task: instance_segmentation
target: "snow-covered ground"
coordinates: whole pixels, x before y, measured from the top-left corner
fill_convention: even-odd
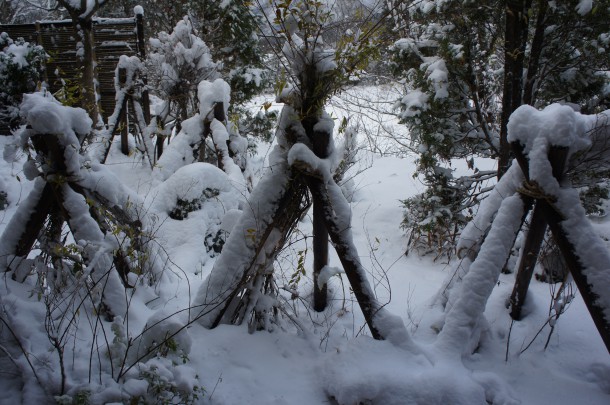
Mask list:
[[[502,274],[487,304],[485,316],[489,324],[488,332],[474,354],[463,359],[434,364],[436,353],[413,354],[386,342],[372,339],[345,277],[333,276],[330,280],[331,304],[325,312],[315,313],[308,306],[312,284],[309,273],[298,284],[299,297],[281,292],[288,311],[298,317],[302,331],[286,318],[281,329],[249,333],[247,326],[220,326],[210,331],[195,323],[187,329],[192,342],[186,365],[195,371],[205,392],[198,401],[205,404],[320,404],[335,403],[328,396],[334,396],[342,403],[351,404],[366,398],[375,404],[481,404],[481,389],[494,391],[495,404],[610,404],[610,357],[578,293],[566,312],[559,319],[545,351],[544,347],[550,330],[547,324],[552,286],[533,280],[523,321],[512,324],[505,305],[514,284],[514,275]],[[407,241],[401,228],[402,212],[399,201],[422,191],[422,185],[413,176],[414,158],[405,152],[399,158],[388,153],[388,140],[373,146],[362,136],[363,148],[356,166],[352,168],[351,203],[354,240],[375,292],[390,312],[400,316],[425,352],[437,336],[434,328],[440,313],[430,305],[452,267],[452,263],[435,262],[430,258],[404,254]],[[158,215],[155,237],[170,257],[176,276],[162,285],[164,299],[134,309],[142,317],[133,321],[140,326],[157,311],[168,313],[185,309],[217,259],[205,251],[204,240],[211,223],[220,221],[214,215],[237,207],[218,205],[219,201],[238,201],[239,197],[224,189],[227,196],[204,202],[200,211],[192,212],[184,220],[173,220],[160,211],[154,212],[163,202],[158,201],[169,193],[138,154],[123,156],[115,143],[107,166],[126,186],[141,196],[151,214]],[[307,214],[277,263],[276,278],[279,286],[290,283],[299,256],[304,256],[306,269],[311,269],[311,217]],[[0,214],[0,232],[33,187],[22,173],[21,163],[0,162],[0,185],[8,192],[10,205]],[[0,391],[7,393],[0,403],[29,403],[28,387],[17,386],[18,377],[0,373]],[[252,162],[259,170],[266,165],[265,155],[270,145],[261,144]],[[606,239],[610,239],[610,219],[595,222],[595,230]],[[12,288],[9,294],[27,300],[28,288]],[[214,181],[214,172],[192,168],[182,174],[207,175]],[[50,346],[44,337],[27,343],[33,348]],[[330,266],[340,267],[339,260],[331,249]],[[0,147],[4,150],[11,138],[0,137]],[[338,107],[334,111],[339,123],[343,109]],[[36,318],[24,313],[24,320]],[[34,299],[30,306],[42,305]]]

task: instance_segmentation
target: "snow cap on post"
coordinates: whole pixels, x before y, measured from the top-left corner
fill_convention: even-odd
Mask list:
[[[44,135],[49,134],[57,136],[67,154],[65,163],[69,173],[77,173],[80,169],[80,162],[78,158],[80,147],[80,137],[90,133],[92,121],[84,109],[64,106],[49,94],[40,93],[25,94],[20,108],[20,113],[32,130],[28,131],[22,131],[19,141],[20,146],[24,147],[29,137],[36,134]]]
[[[40,93],[35,93],[31,94],[24,94],[23,100],[20,109],[20,114],[37,134],[57,134],[66,137],[77,134],[82,135],[88,134],[91,128],[92,122],[85,111],[81,108],[74,108],[64,106],[51,96]],[[69,140],[80,146],[77,139]]]
[[[133,10],[135,15],[144,15],[144,10],[142,6],[140,5],[136,5]]]
[[[571,148],[573,152],[589,145],[583,138],[583,136],[587,129],[586,121],[581,114],[575,111],[572,107],[555,103],[548,106],[542,110],[538,110],[532,106],[524,105],[515,110],[511,116],[508,123],[508,142],[518,141],[525,146],[525,153],[529,153],[534,146],[536,138],[544,138],[550,145],[567,147]]]
[[[204,80],[198,85],[198,95],[200,107],[200,115],[205,118],[213,109],[215,104],[219,102],[223,103],[225,114],[226,116],[230,101],[230,85],[225,81],[221,79],[217,79],[212,82]]]
[[[569,149],[569,155],[585,148],[590,145],[590,141],[584,136],[587,130],[587,118],[569,106],[558,104],[552,104],[540,111],[530,105],[524,105],[515,110],[508,120],[508,142],[517,142],[524,146],[524,152],[527,156],[529,163],[529,178],[541,187],[547,195],[557,196],[561,185],[554,176],[552,167],[547,155],[551,147],[563,147]]]

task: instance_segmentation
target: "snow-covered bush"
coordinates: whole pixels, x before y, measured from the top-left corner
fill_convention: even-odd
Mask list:
[[[188,17],[184,17],[174,28],[171,33],[161,32],[157,38],[151,38],[149,43],[150,47],[147,63],[150,81],[160,97],[165,101],[166,105],[161,109],[160,114],[166,121],[171,120],[183,121],[192,116],[198,110],[197,87],[202,80],[214,79],[219,76],[218,72],[219,64],[213,61],[209,48],[201,38],[197,36]]]
[[[263,87],[267,69],[262,61],[263,53],[259,45],[260,24],[264,21],[260,12],[258,12],[256,2],[241,0],[208,1],[190,0],[184,0],[170,3],[159,0],[141,0],[138,4],[142,5],[146,13],[145,23],[148,27],[147,31],[155,34],[162,31],[169,32],[184,16],[188,15],[193,27],[200,37],[204,39],[210,49],[214,59],[223,61],[222,72],[222,77],[234,87],[232,98],[240,104],[249,99]]]
[[[170,405],[174,404],[189,405],[199,403],[199,398],[204,396],[205,390],[200,386],[199,377],[191,368],[184,365],[174,363],[170,360],[166,358],[156,358],[138,366],[137,373],[133,372],[133,378],[127,380],[125,384],[125,389],[129,394],[129,403],[133,404],[152,405]]]
[[[166,180],[180,168],[195,162],[205,162],[215,165],[227,174],[231,183],[245,196],[252,185],[252,174],[249,166],[248,139],[240,134],[236,125],[232,122],[226,120],[230,104],[230,87],[223,79],[217,79],[213,81],[202,80],[199,84],[197,93],[198,97],[199,112],[183,122],[181,130],[160,158],[153,173],[159,180]],[[176,216],[180,216],[197,207],[198,201],[203,194],[180,202],[181,207],[172,206],[179,209],[175,212]]]
[[[277,122],[278,116],[277,111],[262,108],[265,109],[254,113],[246,109],[237,108],[230,114],[231,120],[239,128],[239,133],[251,139],[256,138],[270,143],[272,139]],[[249,146],[252,150],[256,147],[255,143],[253,142]]]
[[[174,221],[193,220],[198,222],[199,235],[198,242],[190,241],[197,244],[198,249],[204,248],[211,258],[220,253],[231,228],[222,226],[225,214],[232,211],[238,211],[244,204],[245,181],[239,170],[239,182],[233,181],[226,172],[211,164],[202,162],[195,162],[181,167],[166,180],[150,192],[148,199],[153,209],[164,214]],[[166,162],[163,157],[173,156],[174,146],[180,139],[180,135],[168,150],[169,154],[163,154],[160,164]],[[158,172],[159,176],[163,176],[163,172]]]
[[[7,33],[3,32],[0,35],[0,122],[14,126],[19,123],[19,107],[24,93],[30,93],[36,90],[43,78],[45,63],[47,56],[44,50],[41,46],[31,44],[25,41],[21,38],[14,40],[9,37]]]
[[[436,175],[434,179],[434,185],[428,188],[424,192],[401,202],[405,210],[401,226],[410,232],[408,246],[416,250],[420,254],[436,253],[438,257],[444,254],[451,258],[459,232],[472,217],[463,202],[468,199],[468,187],[455,181],[450,171],[444,171],[440,168],[436,168]]]
[[[18,147],[27,158],[23,168],[27,178],[33,182],[32,191],[22,200],[0,238],[0,267],[8,276],[3,278],[0,285],[4,292],[0,299],[0,338],[18,360],[14,364],[25,385],[33,385],[32,390],[43,390],[45,398],[55,397],[58,403],[103,403],[144,399],[137,403],[177,403],[190,403],[200,390],[195,373],[186,363],[191,343],[186,327],[189,321],[154,311],[141,301],[142,295],[155,302],[164,294],[159,288],[161,282],[174,280],[164,249],[155,241],[156,219],[148,215],[141,198],[130,190],[103,165],[94,163],[80,152],[80,142],[91,129],[91,120],[83,109],[63,106],[48,93],[25,95],[20,112],[27,123],[15,135],[15,144],[5,150],[5,158],[15,158]],[[42,359],[48,366],[39,370],[32,366],[31,358]],[[214,222],[221,223],[223,211]],[[145,326],[138,320],[147,318]]]

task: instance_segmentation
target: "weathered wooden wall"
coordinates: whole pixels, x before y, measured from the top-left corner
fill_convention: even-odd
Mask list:
[[[95,46],[95,53],[97,61],[96,73],[98,78],[99,85],[101,113],[105,120],[113,113],[115,104],[114,73],[120,55],[145,55],[144,49],[139,49],[143,44],[142,24],[137,25],[137,18],[93,19]],[[45,50],[51,57],[46,66],[46,80],[49,85],[50,90],[54,93],[61,89],[63,83],[77,83],[79,73],[76,47],[77,39],[71,20],[45,21],[32,24],[8,25],[0,25],[0,32],[7,32],[12,39],[22,37],[28,42],[42,45]],[[0,122],[0,133],[8,133],[7,128]]]

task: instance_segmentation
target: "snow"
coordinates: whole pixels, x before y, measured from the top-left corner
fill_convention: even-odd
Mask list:
[[[135,15],[144,15],[144,10],[142,6],[140,5],[136,5],[133,10]]]
[[[228,83],[221,79],[217,79],[212,82],[205,80],[198,85],[198,93],[200,113],[202,117],[209,117],[209,113],[213,113],[214,104],[218,103],[223,103],[225,115],[229,107],[230,99],[230,87]]]
[[[191,145],[194,145],[201,141],[201,135],[203,131],[203,121],[198,113],[194,116],[182,122],[182,129],[178,135],[173,139],[157,162],[153,170],[153,177],[161,181],[166,179],[174,173],[181,167],[194,161]]]
[[[27,42],[21,45],[17,44],[10,44],[3,52],[6,54],[11,56],[12,62],[18,64],[20,68],[25,67],[29,65],[26,58],[29,51],[28,49],[29,45]]]
[[[428,100],[428,95],[420,90],[418,88],[407,93],[408,94],[402,98],[401,103],[404,107],[404,111],[401,112],[401,118],[407,118],[419,115],[421,111],[426,109]]]
[[[324,266],[320,272],[318,276],[318,287],[321,288],[326,284],[331,277],[336,276],[342,273],[343,273],[343,269],[336,267]]]
[[[291,166],[295,165],[300,168],[305,169],[305,171],[314,175],[314,176],[322,179],[326,182],[330,180],[332,175],[330,168],[330,162],[327,160],[318,158],[310,148],[304,144],[298,143],[292,147],[288,153],[288,164]]]
[[[428,80],[432,83],[435,90],[435,100],[447,98],[449,96],[448,89],[448,71],[444,60],[440,58],[437,59],[430,62],[432,63],[427,63],[426,73]]]
[[[480,333],[480,326],[485,308],[489,297],[497,281],[512,247],[514,239],[519,231],[524,210],[522,198],[516,194],[504,200],[476,259],[470,267],[460,286],[459,296],[453,306],[449,310],[446,316],[445,324],[438,338],[437,347],[458,354],[472,352],[478,343],[479,337],[472,337],[471,333]]]
[[[91,17],[94,12],[100,7],[104,5],[109,0],[66,0],[65,2],[69,8],[75,11],[80,13],[80,17],[83,18]]]
[[[178,169],[165,181],[148,193],[147,201],[146,205],[150,205],[154,210],[168,213],[175,208],[178,199],[189,201],[200,199],[207,190],[217,190],[221,195],[228,194],[232,196],[228,199],[234,199],[239,200],[240,196],[229,180],[226,173],[221,170],[217,167],[207,163],[197,162],[182,167]]]
[[[220,160],[221,160],[223,169],[228,175],[231,181],[235,186],[239,185],[239,191],[245,196],[247,192],[246,182],[240,168],[230,156],[227,144],[230,138],[228,131],[224,124],[214,118],[211,123],[210,127],[212,134],[212,138]]]
[[[576,8],[576,10],[580,15],[584,15],[590,12],[591,12],[593,5],[593,0],[579,0],[579,2],[575,8]]]
[[[333,249],[322,277],[331,292],[330,308],[319,314],[309,310],[311,254],[311,217],[306,215],[276,264],[277,285],[281,288],[295,271],[297,252],[304,252],[307,274],[296,287],[297,299],[283,289],[278,299],[301,326],[296,326],[286,317],[280,328],[251,333],[246,326],[221,325],[210,330],[193,321],[199,308],[189,308],[190,301],[201,302],[206,287],[218,282],[220,289],[234,281],[232,269],[244,265],[241,261],[264,224],[251,222],[256,209],[268,217],[273,205],[249,206],[227,174],[206,163],[193,163],[189,143],[200,134],[202,119],[200,114],[183,123],[183,132],[174,138],[154,170],[140,162],[141,155],[124,156],[113,143],[107,165],[78,166],[84,183],[128,211],[138,211],[154,233],[154,243],[169,259],[166,270],[175,276],[162,279],[154,289],[139,283],[125,296],[120,284],[111,298],[123,313],[111,323],[96,317],[93,305],[85,305],[80,312],[105,329],[107,342],[90,339],[93,332],[84,317],[78,327],[78,339],[65,346],[69,379],[66,393],[72,396],[84,388],[91,390],[90,403],[123,403],[129,395],[149,395],[150,382],[139,377],[152,370],[184,392],[197,385],[206,389],[195,404],[326,404],[331,396],[340,404],[368,403],[383,404],[571,404],[580,402],[595,405],[609,403],[610,360],[579,293],[557,323],[547,351],[543,350],[548,326],[527,350],[521,352],[548,319],[549,285],[532,280],[525,319],[512,325],[505,303],[514,283],[514,275],[499,274],[499,260],[508,248],[501,235],[512,233],[521,208],[519,198],[512,196],[523,180],[515,164],[481,206],[481,216],[464,231],[473,243],[497,217],[477,260],[470,265],[445,312],[433,305],[444,280],[451,275],[457,262],[446,264],[404,253],[406,238],[398,226],[403,214],[398,200],[415,195],[422,186],[413,178],[414,156],[382,156],[361,150],[355,166],[345,175],[355,181],[351,205],[341,197],[341,188],[330,185],[335,213],[350,234],[375,296],[385,305],[375,324],[387,334],[389,342],[372,340]],[[36,295],[37,282],[30,276],[21,284],[6,276],[0,282],[0,314],[26,339],[22,340],[39,376],[51,390],[59,384],[59,361],[44,331],[45,305]],[[22,171],[25,155],[8,147],[15,137],[0,138],[0,146],[13,160],[0,162],[0,183],[9,196],[9,205],[0,214],[0,231],[13,236],[28,217],[31,200],[42,191],[43,179],[27,180]],[[290,154],[330,172],[331,163],[313,159],[302,146],[289,149],[281,126],[270,156],[256,160],[271,177],[260,181],[251,195],[273,201],[288,185],[287,164]],[[564,225],[572,240],[586,248],[586,265],[592,274],[608,253],[608,243],[593,236],[610,237],[610,222],[605,217],[584,227],[573,196],[560,191],[558,203],[571,219]],[[589,141],[573,138],[565,128],[590,129],[590,118],[568,117],[565,108],[554,107],[542,115],[526,110],[512,122],[531,152],[541,145],[525,138],[526,133],[552,128],[548,139],[585,146]],[[49,403],[20,350],[3,342],[21,366],[17,377],[0,379],[4,400],[13,403]],[[107,359],[120,359],[130,340],[144,347],[165,338],[167,331],[176,332],[177,353],[153,355],[137,363],[117,382]],[[51,100],[30,99],[28,116],[49,117],[49,126],[73,135],[71,143],[86,126],[83,114],[64,111]],[[95,256],[100,269],[114,244],[91,225],[75,236],[75,243],[86,238],[95,242],[80,247]],[[202,200],[202,207],[180,221],[167,216],[178,198],[200,198],[207,188],[219,189],[219,195]],[[223,255],[212,257],[204,247],[206,234],[219,230],[230,233]],[[89,206],[79,195],[69,194],[68,206],[73,216],[85,216]],[[280,122],[285,125],[294,111],[287,107]],[[277,304],[262,296],[257,305],[266,307]],[[6,328],[0,328],[2,341],[11,343]],[[471,336],[473,322],[482,339]],[[88,383],[90,359],[93,363],[92,383]],[[29,135],[23,134],[17,141],[23,145]],[[0,356],[4,368],[14,365]],[[205,325],[213,312],[199,320]],[[437,335],[440,318],[444,331]],[[462,241],[466,253],[471,243]],[[480,343],[473,354],[471,343]]]
[[[62,134],[67,138],[65,142],[77,142],[77,139],[69,137],[72,135],[83,135],[89,133],[91,126],[91,121],[84,110],[80,108],[68,108],[63,106],[49,95],[42,93],[25,94],[21,107],[21,113],[33,130],[41,134]]]

